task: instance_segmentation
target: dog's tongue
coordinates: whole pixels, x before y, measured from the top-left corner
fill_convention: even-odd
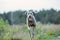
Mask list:
[[[33,20],[31,18],[28,20]]]

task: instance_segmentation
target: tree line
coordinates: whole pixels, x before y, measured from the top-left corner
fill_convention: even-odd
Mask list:
[[[46,24],[47,23],[60,24],[60,10],[58,10],[58,11],[52,8],[48,10],[42,9],[44,10],[39,10],[38,12],[34,12],[34,16],[35,16],[37,22],[40,22],[44,24],[45,23]],[[15,11],[11,11],[2,13],[2,15],[0,12],[0,19],[3,19],[4,21],[8,21],[10,25],[13,24],[25,24],[26,23],[26,19],[27,15],[25,14],[26,10],[17,10]],[[31,11],[33,11],[32,9]]]

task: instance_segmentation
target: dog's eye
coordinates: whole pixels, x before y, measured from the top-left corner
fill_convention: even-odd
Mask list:
[[[32,13],[31,12],[31,14],[32,14]]]

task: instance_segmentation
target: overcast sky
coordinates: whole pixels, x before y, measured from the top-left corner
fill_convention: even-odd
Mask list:
[[[31,9],[35,10],[39,10],[45,8],[43,9],[48,9],[53,8],[59,10],[60,10],[60,0],[0,0],[0,12],[2,12],[7,11],[5,12],[9,11],[20,10],[20,9],[25,10]]]

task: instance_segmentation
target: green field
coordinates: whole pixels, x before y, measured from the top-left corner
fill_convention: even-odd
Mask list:
[[[1,20],[0,21],[0,40],[30,40],[29,34],[26,24],[22,25],[9,25],[6,21],[6,23]],[[39,22],[36,23],[37,25],[34,32],[35,32],[35,35],[33,40],[60,40],[60,23],[59,25],[57,24],[58,25],[54,24],[49,24],[51,23],[46,24],[42,24]]]

